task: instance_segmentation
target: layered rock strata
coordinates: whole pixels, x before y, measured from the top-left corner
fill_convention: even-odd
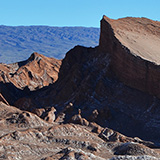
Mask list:
[[[5,64],[1,63],[0,66],[0,82],[3,83],[11,83],[15,86],[20,89],[25,89],[23,88],[27,87],[32,91],[54,83],[58,78],[58,73],[60,68],[61,62],[61,60],[56,60],[58,59],[46,57],[42,55],[35,52],[28,58],[28,60],[15,63],[11,64]]]

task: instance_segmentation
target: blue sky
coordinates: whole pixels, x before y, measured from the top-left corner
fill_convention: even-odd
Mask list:
[[[151,19],[160,21],[160,0],[0,0],[0,25],[8,25],[12,26],[25,25],[38,25],[61,26],[78,26],[95,27],[99,27],[102,16],[105,15],[111,18],[115,19],[124,17],[128,16],[137,17],[146,17]]]

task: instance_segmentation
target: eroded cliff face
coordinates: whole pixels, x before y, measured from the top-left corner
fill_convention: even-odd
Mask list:
[[[159,111],[160,100],[155,96],[159,97],[158,83],[159,81],[159,66],[141,57],[130,49],[128,43],[131,45],[132,40],[130,36],[128,38],[125,43],[121,40],[125,40],[126,34],[125,30],[132,32],[131,26],[136,26],[134,31],[143,34],[143,31],[147,36],[153,33],[147,29],[145,31],[145,25],[141,25],[141,23],[146,21],[146,19],[137,19],[141,22],[139,27],[139,23],[136,18],[131,18],[121,19],[117,21],[108,19],[109,18],[104,17],[101,22],[101,30],[100,45],[95,48],[88,48],[80,46],[76,46],[68,52],[62,62],[57,81],[54,84],[44,88],[45,89],[38,90],[27,97],[20,99],[14,103],[18,108],[30,111],[34,108],[44,108],[49,106],[53,106],[56,108],[58,117],[62,123],[68,123],[73,115],[76,114],[78,109],[81,109],[82,115],[85,119],[95,122],[104,127],[106,126],[118,131],[129,136],[137,136],[146,140],[150,140],[159,143],[159,136],[160,132],[159,127],[160,109]],[[74,107],[64,108],[70,102],[74,104]],[[140,45],[140,42],[134,42],[134,45]],[[136,48],[145,56],[141,49]],[[130,24],[130,28],[127,30],[128,23]],[[117,34],[116,29],[119,30],[119,35]],[[139,30],[137,29],[141,28],[142,32]]]
[[[159,67],[160,59],[160,48],[158,44],[160,43],[160,22],[156,22],[145,18],[126,18],[115,20],[109,19],[105,15],[101,21],[101,27],[100,42],[99,46],[101,51],[109,55],[111,60],[110,65],[111,70],[116,77],[129,86],[140,90],[156,96],[160,99],[160,65]]]

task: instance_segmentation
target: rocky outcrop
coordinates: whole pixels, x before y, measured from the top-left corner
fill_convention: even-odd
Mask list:
[[[0,82],[7,83],[11,83],[16,87],[20,89],[25,89],[25,87],[32,91],[54,83],[58,78],[58,73],[60,68],[61,62],[61,60],[58,60],[53,58],[49,58],[35,52],[29,57],[29,59],[28,60],[19,62],[18,63],[8,64],[0,64]]]
[[[77,124],[82,124],[80,125],[88,126],[89,124],[89,123],[86,119],[82,118],[81,114],[81,110],[79,108],[79,113],[73,116],[69,122]]]
[[[107,142],[120,142],[122,143],[131,142],[139,144],[143,144],[145,146],[152,148],[156,148],[156,146],[153,142],[147,141],[145,141],[137,137],[131,138],[132,137],[128,137],[118,132],[106,127],[107,128],[104,128],[94,122],[87,121],[84,117],[83,119],[80,113],[75,115],[71,118],[70,122],[75,124],[79,124],[83,126],[85,126],[92,132],[98,134],[98,136],[102,139]]]
[[[64,156],[60,159],[64,160],[67,159],[79,159],[83,160],[88,159],[92,159],[90,158],[81,151],[76,151],[75,149],[71,148],[67,148],[61,151],[64,152]]]
[[[30,91],[33,91],[52,84],[58,79],[58,74],[61,64],[61,60],[58,60],[53,58],[49,58],[35,52],[25,61],[23,61],[11,64],[0,64],[0,92],[10,105],[15,105],[15,102],[18,100],[17,106],[21,105],[23,101],[26,101],[26,96],[30,95]],[[22,108],[26,110],[29,108],[25,105],[27,105],[31,102],[28,98],[29,102],[22,105],[21,110]],[[19,100],[21,97],[23,99]]]
[[[99,46],[101,51],[107,54],[109,54],[110,58],[110,68],[113,73],[111,73],[127,85],[134,88],[141,90],[156,96],[160,99],[160,73],[159,75],[160,67],[159,68],[160,61],[159,50],[160,50],[159,46],[160,40],[160,33],[159,29],[160,25],[160,22],[153,21],[145,18],[125,18],[114,20],[107,18],[105,15],[101,21],[101,27],[100,42]]]
[[[53,107],[51,107],[45,110],[47,111],[43,114],[45,115],[42,115],[42,118],[48,122],[53,123],[55,120],[55,115],[56,109]]]
[[[1,149],[0,156],[4,159],[17,159],[36,159],[40,160],[45,159],[47,160],[52,159],[89,159],[98,160],[109,159],[115,156],[122,155],[125,153],[130,156],[132,151],[132,155],[142,155],[141,153],[145,153],[143,155],[151,155],[155,158],[159,156],[158,152],[145,146],[138,143],[125,143],[118,141],[108,142],[99,137],[98,133],[92,132],[90,126],[85,126],[73,124],[61,124],[61,125],[54,123],[48,123],[39,118],[35,115],[31,113],[27,112],[23,112],[16,108],[5,104],[0,101],[0,107],[1,111],[0,118],[1,116],[0,124],[1,128],[0,135],[0,141]],[[138,152],[137,148],[140,149],[141,152]]]
[[[32,113],[26,111],[22,111],[16,108],[17,107],[10,106],[2,102],[0,102],[0,128],[1,126],[0,137],[2,137],[4,135],[9,133],[12,132],[20,130],[24,130],[29,128],[33,128],[46,126],[50,126],[50,124],[40,118],[36,115]]]
[[[65,157],[69,157],[72,158],[72,156],[76,159],[78,159],[78,157],[84,158],[88,157],[88,159],[105,159],[106,154],[108,158],[113,156],[113,152],[105,145],[103,144],[103,140],[102,140],[96,135],[92,133],[80,126],[67,124],[65,125],[61,125],[43,126],[36,128],[32,128],[26,129],[10,132],[4,135],[0,138],[1,150],[1,154],[4,158],[2,159],[10,159],[14,154],[14,158],[21,159],[40,159],[44,158],[48,159],[53,157],[56,159],[65,159]],[[14,149],[10,149],[11,145]]]

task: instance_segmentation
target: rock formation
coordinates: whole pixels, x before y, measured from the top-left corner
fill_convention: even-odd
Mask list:
[[[158,44],[160,43],[160,32],[159,28],[160,26],[160,22],[153,21],[146,18],[129,18],[131,17],[115,20],[109,19],[105,15],[101,21],[101,31],[100,42],[99,46],[101,51],[106,53],[110,55],[111,59],[110,66],[113,73],[117,77],[127,85],[132,87],[146,92],[156,96],[160,99],[160,86],[159,82],[160,80],[159,76],[160,66],[159,68],[160,60],[160,56],[159,54],[160,48]]]
[[[52,84],[58,79],[58,74],[61,64],[61,60],[58,60],[54,58],[49,58],[35,52],[27,59],[27,60],[11,64],[0,64],[0,92],[3,96],[8,102],[9,104],[14,105],[14,104],[19,98],[24,97],[25,97],[30,94],[30,91],[33,91]],[[28,106],[24,105],[23,105],[24,108]],[[17,102],[20,103],[20,102],[21,101]],[[25,100],[20,100],[23,101]]]
[[[30,88],[29,89],[29,90],[33,90],[47,86],[50,84],[54,83],[58,78],[58,74],[61,63],[61,60],[57,60],[53,58],[49,58],[35,52],[29,57],[29,59],[28,60],[16,63],[10,64],[0,64],[0,82],[7,83],[11,83],[18,88],[23,89],[26,87]]]
[[[131,50],[128,46],[134,40],[135,36],[132,37],[132,31],[134,35],[139,31],[142,35],[146,33],[147,40],[153,32],[157,33],[156,30],[150,31],[150,25],[143,25],[147,23],[157,25],[160,23],[143,18],[127,18],[116,20],[112,20],[104,16],[101,23],[101,28],[100,43],[98,47],[94,48],[88,48],[80,46],[77,46],[68,52],[63,60],[58,76],[58,80],[53,84],[35,92],[31,92],[26,96],[17,100],[14,104],[19,108],[30,111],[34,110],[36,108],[45,108],[49,106],[55,106],[57,112],[57,116],[54,122],[61,123],[65,123],[70,122],[71,118],[76,115],[75,119],[79,118],[79,122],[81,125],[82,117],[89,121],[95,122],[102,126],[111,128],[128,136],[137,137],[137,136],[143,139],[160,143],[158,139],[160,133],[159,126],[159,115],[160,113],[159,108],[160,102],[158,98],[158,94],[153,93],[152,91],[158,88],[154,82],[156,74],[153,76],[147,72],[143,64],[149,64],[157,67],[158,65],[135,53],[135,50]],[[153,80],[153,81],[147,82],[151,90],[146,89],[144,85],[146,81],[146,75]],[[133,39],[127,41],[121,32],[130,35],[128,36]],[[74,105],[67,108],[64,107],[71,101]],[[81,117],[77,115],[78,109],[81,109]],[[146,56],[141,48],[135,47]],[[138,40],[135,45],[143,45]],[[133,31],[131,26],[135,27]],[[128,44],[126,46],[123,41]],[[137,75],[139,78],[135,79]],[[129,26],[128,23],[132,23]],[[158,73],[158,68],[157,69],[157,75]],[[5,97],[7,101],[9,100]]]
[[[85,159],[112,159],[160,159],[160,142],[159,138],[160,132],[159,118],[160,120],[159,71],[159,46],[156,44],[159,43],[160,33],[159,29],[160,23],[144,18],[126,18],[115,20],[109,19],[105,15],[101,21],[101,32],[99,46],[92,48],[77,46],[70,50],[62,61],[45,57],[34,52],[29,59],[23,62],[7,65],[1,64],[1,76],[0,91],[2,94],[0,97],[0,124],[1,128],[0,135],[0,156],[4,159]],[[8,105],[13,103],[15,107]]]
[[[29,112],[25,112],[18,109],[12,106],[7,105],[0,101],[0,124],[1,128],[0,135],[0,140],[1,148],[0,157],[3,159],[40,159],[38,160],[47,159],[65,159],[69,158],[76,159],[88,159],[99,160],[108,159],[126,153],[129,155],[133,155],[138,156],[143,155],[143,153],[147,156],[151,156],[155,159],[160,156],[158,152],[138,142],[132,142],[134,139],[120,135],[128,140],[126,144],[126,141],[122,142],[118,140],[110,141],[106,141],[101,138],[98,133],[92,132],[93,125],[87,126],[78,125],[74,124],[65,124],[49,123],[43,120],[34,114]],[[104,131],[101,132],[104,134]]]

